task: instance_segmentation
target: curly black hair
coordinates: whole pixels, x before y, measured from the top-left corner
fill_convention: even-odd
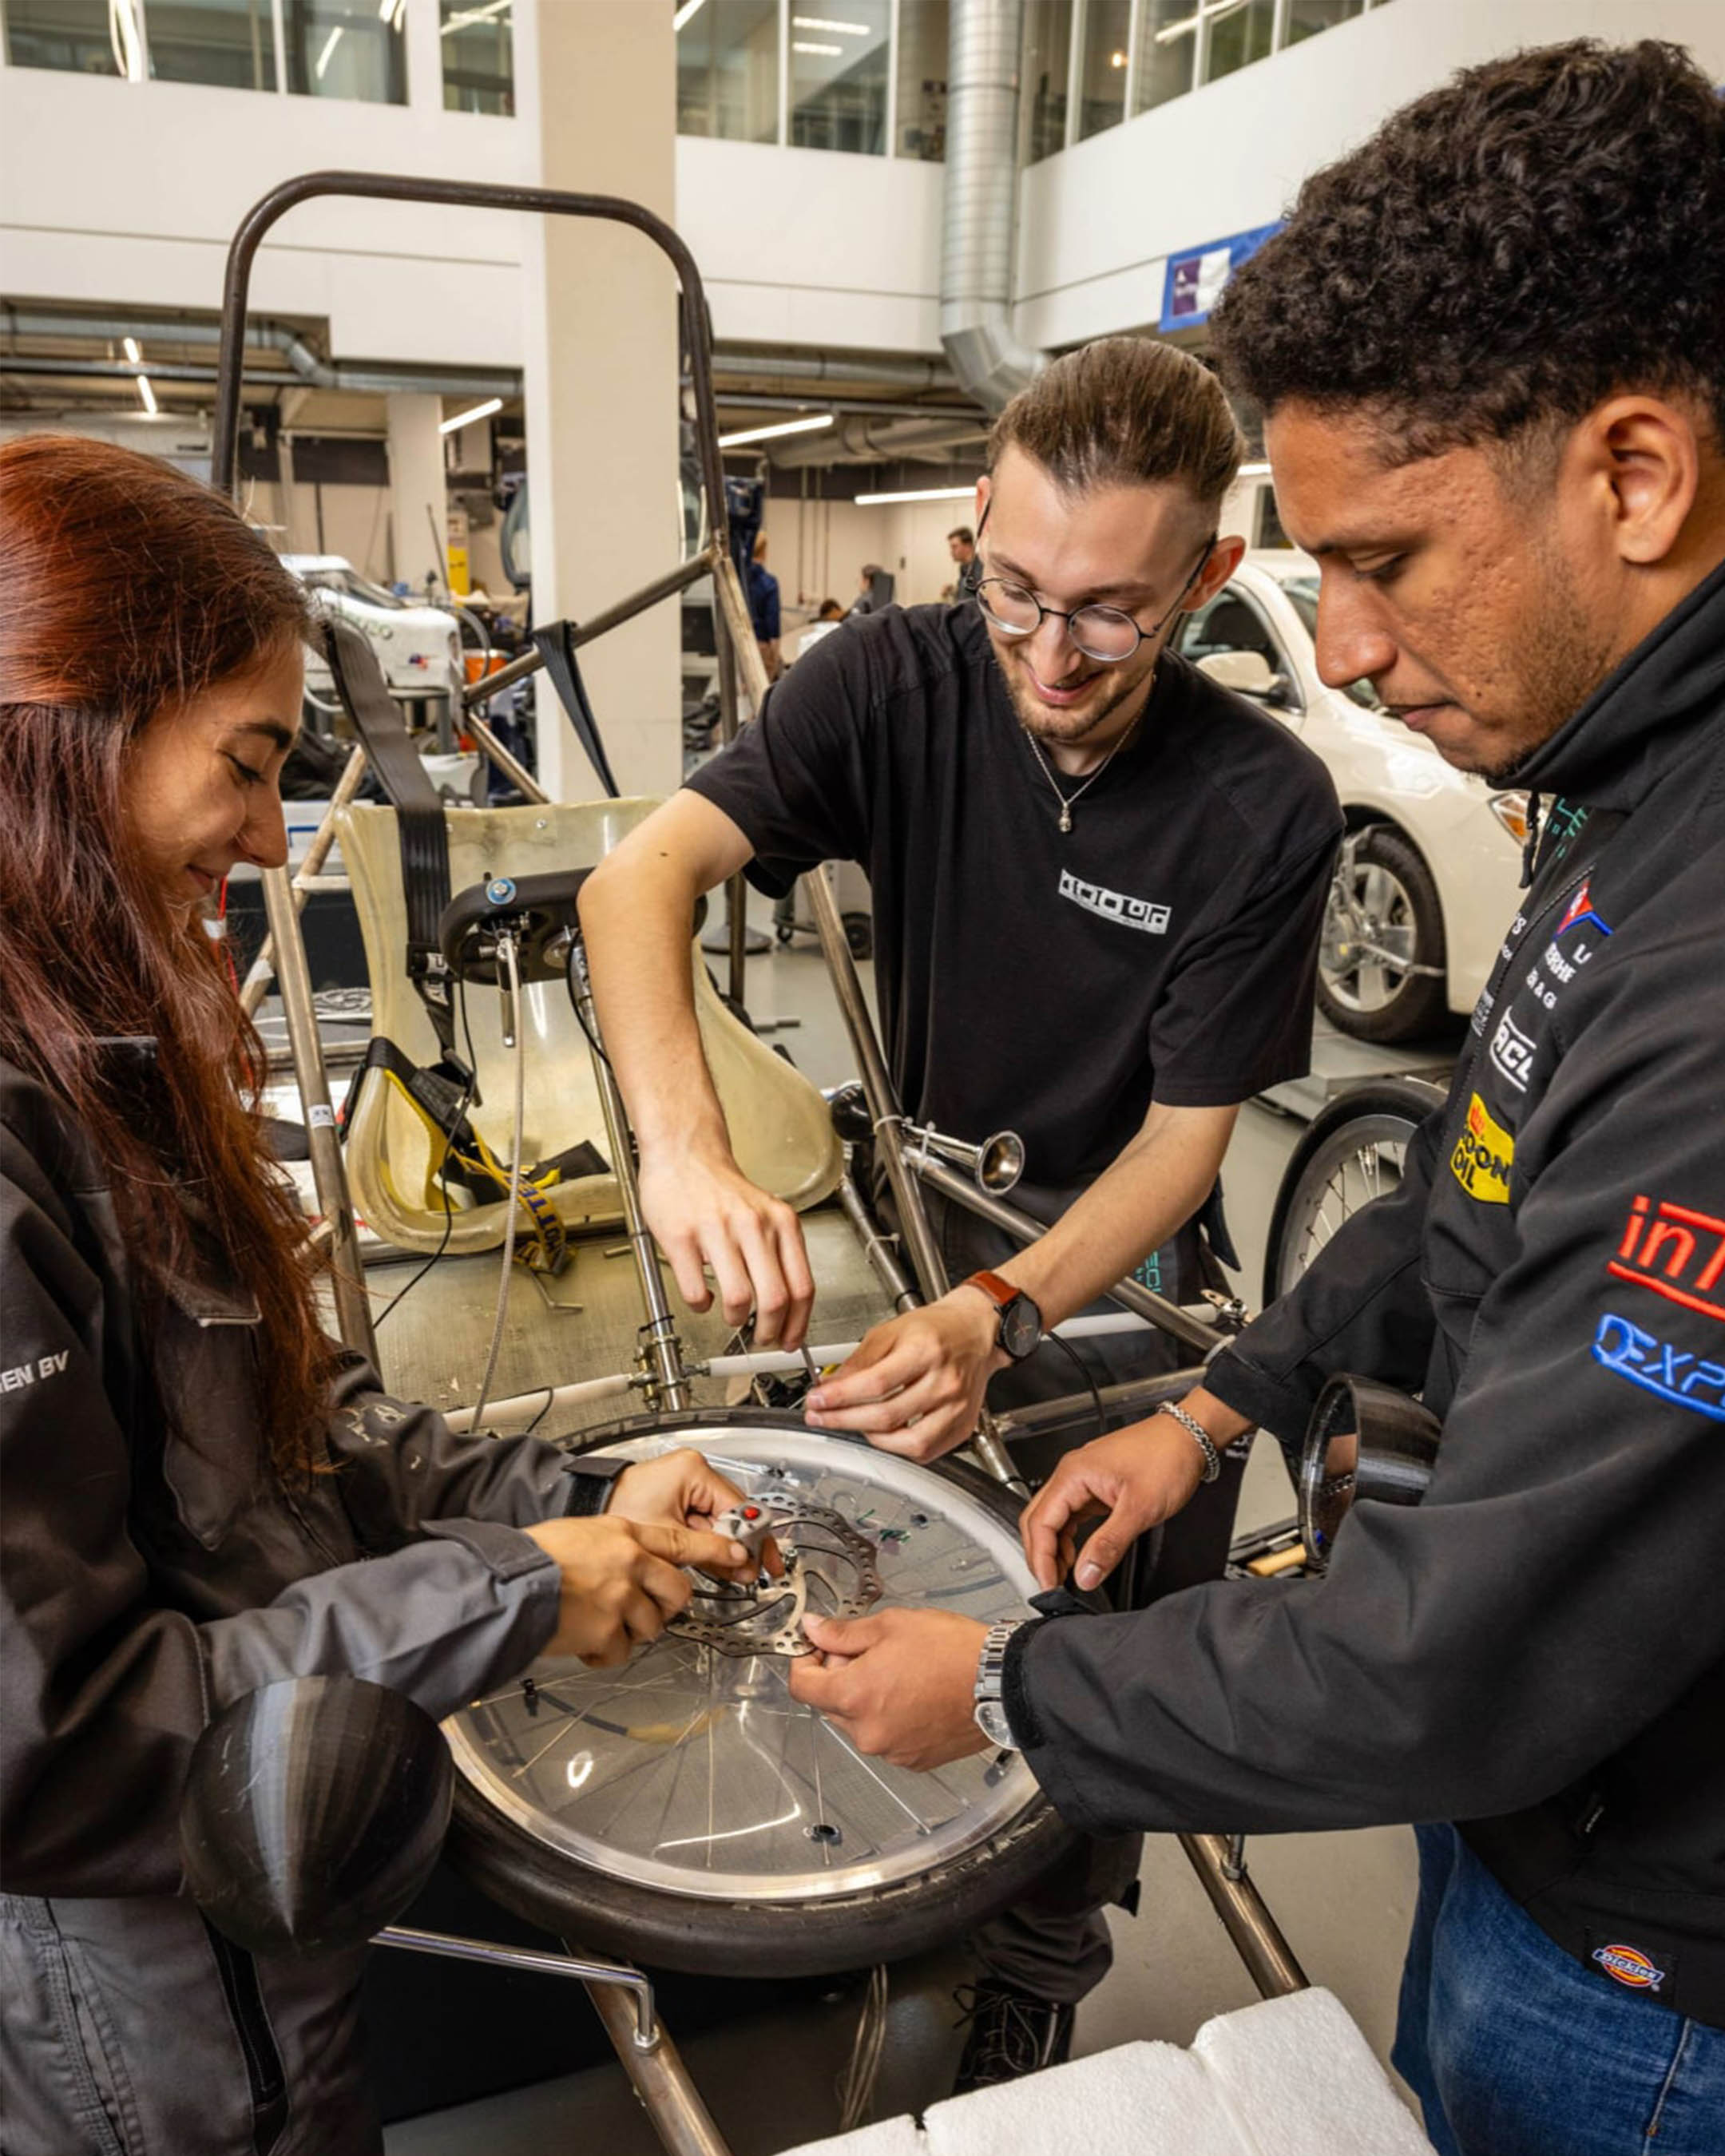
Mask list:
[[[1652,39],[1620,47],[1587,38],[1520,53],[1468,69],[1397,112],[1364,146],[1307,180],[1283,228],[1235,274],[1214,321],[1227,386],[1271,413],[1286,399],[1365,407],[1383,425],[1394,455],[1408,459],[1456,446],[1516,443],[1577,418],[1612,393],[1635,388],[1698,398],[1725,446],[1725,106],[1685,50]]]

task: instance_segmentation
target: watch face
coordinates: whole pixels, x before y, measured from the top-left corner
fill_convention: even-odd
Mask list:
[[[1028,1296],[1020,1295],[1002,1313],[999,1332],[1002,1347],[1016,1361],[1028,1356],[1039,1343],[1042,1333],[1039,1312]]]
[[[975,1722],[991,1743],[1004,1749],[1017,1749],[1004,1703],[997,1699],[978,1703],[975,1711]]]

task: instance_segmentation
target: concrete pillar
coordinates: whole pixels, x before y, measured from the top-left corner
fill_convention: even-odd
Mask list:
[[[531,221],[524,253],[526,448],[531,490],[534,620],[589,617],[673,567],[680,556],[676,283],[665,258],[638,233],[594,221],[547,218]],[[670,7],[605,0],[559,0],[536,9],[543,185],[630,198],[670,222],[675,215],[675,44]],[[599,640],[581,654],[582,672],[624,793],[665,794],[680,783],[680,736],[678,606],[671,601]],[[538,684],[540,777],[554,798],[592,798],[598,788],[547,682]]]
[[[447,585],[446,538],[447,506],[444,441],[439,431],[443,415],[441,398],[436,395],[396,393],[387,398],[388,444],[390,476],[393,575],[423,598],[428,571],[434,573],[439,590]]]

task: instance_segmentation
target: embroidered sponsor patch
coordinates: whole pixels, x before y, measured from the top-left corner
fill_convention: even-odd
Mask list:
[[[1584,879],[1572,897],[1553,933],[1558,937],[1574,924],[1584,921],[1599,933],[1608,937],[1614,932],[1592,907],[1590,894],[1590,877]]]
[[[1491,1062],[1517,1091],[1526,1091],[1535,1047],[1534,1039],[1517,1026],[1512,1014],[1507,1011],[1502,1017],[1490,1046]]]
[[[1717,1321],[1725,1322],[1725,1297],[1721,1291],[1722,1277],[1725,1277],[1725,1220],[1665,1199],[1654,1205],[1646,1195],[1638,1194],[1632,1202],[1628,1219],[1615,1256],[1607,1263],[1607,1272]]]
[[[1450,1167],[1456,1181],[1470,1197],[1481,1203],[1508,1204],[1510,1173],[1514,1155],[1514,1137],[1491,1115],[1477,1091],[1471,1096],[1466,1127],[1451,1154]]]
[[[1590,1958],[1618,1982],[1631,1989],[1658,1992],[1668,1973],[1658,1967],[1649,1956],[1636,1948],[1620,1943],[1608,1943],[1594,1948]]]
[[[1616,1313],[1607,1312],[1599,1318],[1592,1349],[1594,1358],[1607,1369],[1668,1402],[1725,1424],[1725,1366],[1674,1346]]]
[[[1169,906],[1123,895],[1078,878],[1069,870],[1061,870],[1059,880],[1059,895],[1098,916],[1145,932],[1160,935],[1167,932],[1171,916]]]

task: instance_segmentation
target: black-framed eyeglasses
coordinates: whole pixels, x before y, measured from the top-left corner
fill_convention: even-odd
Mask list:
[[[1142,642],[1155,637],[1178,610],[1208,562],[1219,534],[1214,534],[1205,542],[1199,557],[1169,608],[1147,628],[1125,610],[1100,603],[1065,611],[1044,605],[1029,588],[1014,579],[989,575],[978,581],[975,598],[986,619],[1004,634],[1019,639],[1034,634],[1046,617],[1064,620],[1070,640],[1081,653],[1099,664],[1117,665],[1132,658]],[[979,546],[988,518],[986,509],[977,535]]]

